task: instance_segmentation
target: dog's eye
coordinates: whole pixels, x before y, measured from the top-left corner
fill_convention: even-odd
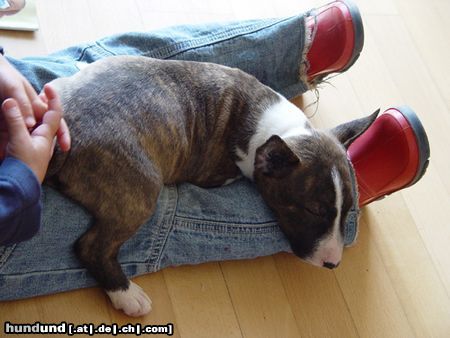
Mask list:
[[[306,211],[310,214],[314,216],[320,217],[321,215],[314,210],[313,210],[309,208],[305,208]]]
[[[324,217],[326,214],[326,208],[319,204],[311,204],[313,205],[308,205],[305,209],[308,213],[317,217]]]

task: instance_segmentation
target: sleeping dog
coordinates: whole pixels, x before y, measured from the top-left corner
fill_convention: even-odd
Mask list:
[[[67,153],[56,151],[49,168],[47,179],[65,194],[83,205],[94,216],[95,224],[74,244],[77,256],[108,294],[115,308],[123,310],[127,315],[140,316],[150,311],[151,301],[140,287],[128,280],[117,261],[118,250],[154,212],[159,192],[164,184],[188,182],[204,187],[220,186],[242,175],[254,181],[265,201],[273,211],[295,254],[315,265],[333,268],[339,264],[342,255],[344,223],[348,211],[354,202],[346,150],[352,141],[367,129],[376,118],[377,113],[339,126],[329,131],[315,130],[297,107],[252,76],[239,70],[208,63],[160,60],[135,56],[117,56],[103,59],[87,66],[71,77],[54,80],[52,84],[60,96],[64,115],[73,137],[71,152]]]

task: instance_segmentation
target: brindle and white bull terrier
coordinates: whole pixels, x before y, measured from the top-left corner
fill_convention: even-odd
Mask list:
[[[338,265],[342,256],[344,221],[354,199],[346,149],[355,138],[366,130],[376,118],[377,113],[339,126],[329,131],[315,130],[300,109],[252,76],[242,71],[215,64],[183,61],[166,61],[134,56],[117,56],[103,59],[87,66],[71,77],[54,80],[52,85],[60,95],[64,115],[73,137],[70,153],[56,151],[47,176],[62,192],[87,208],[95,220],[93,225],[75,244],[76,255],[106,291],[116,309],[121,309],[129,316],[145,315],[151,308],[151,301],[140,287],[128,280],[117,260],[118,250],[154,212],[160,190],[164,184],[187,182],[204,187],[220,186],[242,174],[255,182],[266,203],[271,207],[295,254],[312,264],[332,268]]]

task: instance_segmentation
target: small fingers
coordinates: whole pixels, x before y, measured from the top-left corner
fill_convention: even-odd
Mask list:
[[[33,110],[33,113],[35,120],[40,120],[45,112],[47,111],[47,103],[41,99],[41,98],[36,92],[29,82],[25,80],[24,81],[24,87],[27,94]],[[27,122],[27,126],[29,126]],[[31,124],[31,119],[30,122]]]
[[[44,91],[45,95],[47,98],[48,106],[48,110],[55,110],[62,111],[62,109],[59,98],[58,94],[52,86],[48,84],[47,83],[44,87]]]
[[[15,98],[16,101],[20,110],[23,115],[26,124],[29,128],[33,127],[36,123],[36,120],[34,116],[33,108],[26,90],[23,89],[25,88],[18,87],[16,88],[15,88],[11,96],[11,97]]]
[[[43,102],[47,105],[48,105],[48,100],[44,92],[41,92],[39,95],[39,97],[42,101]]]
[[[13,99],[8,99],[3,102],[2,106],[4,122],[5,122],[8,132],[9,137],[11,141],[16,141],[16,139],[19,143],[21,139],[28,137],[29,133],[24,121],[23,115],[20,109],[17,101]]]
[[[70,133],[67,125],[64,119],[62,117],[57,133],[58,142],[60,146],[62,151],[69,151],[71,143]],[[57,111],[62,112],[61,104],[57,92],[48,84],[44,86],[44,93],[47,100],[49,110],[53,110]]]
[[[44,137],[48,143],[48,146],[52,144],[55,136],[60,125],[61,119],[61,112],[54,110],[50,110],[45,113],[43,117],[42,124],[37,127],[32,133],[32,136],[37,136]]]
[[[59,128],[57,132],[57,136],[59,145],[62,151],[66,152],[70,150],[71,144],[71,139],[69,129],[64,119],[62,117]]]

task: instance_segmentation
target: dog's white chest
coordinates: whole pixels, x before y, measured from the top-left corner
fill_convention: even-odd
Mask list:
[[[285,98],[280,96],[281,100],[266,109],[262,114],[257,126],[255,133],[250,139],[247,153],[238,147],[235,154],[241,159],[235,163],[246,177],[253,179],[255,157],[256,149],[262,145],[273,135],[277,135],[284,139],[292,137],[311,134],[311,128],[307,119],[303,112],[297,107]]]

